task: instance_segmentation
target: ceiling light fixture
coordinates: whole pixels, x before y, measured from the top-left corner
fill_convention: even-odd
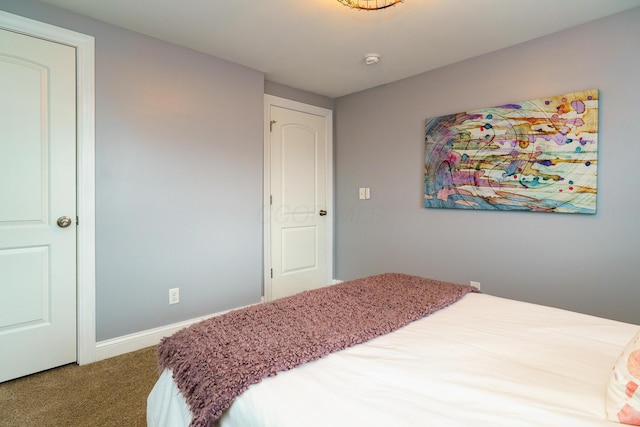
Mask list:
[[[336,0],[344,5],[354,9],[371,11],[384,9],[395,5],[399,3],[404,2],[404,0]]]

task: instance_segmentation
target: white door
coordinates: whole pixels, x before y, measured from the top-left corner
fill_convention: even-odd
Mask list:
[[[328,256],[331,242],[327,235],[334,212],[330,211],[328,197],[331,193],[328,166],[330,149],[326,123],[327,117],[275,106],[270,106],[270,170],[271,204],[270,213],[271,265],[270,298],[274,299],[330,284],[329,266],[332,261]]]
[[[76,361],[76,81],[75,48],[8,31],[0,30],[0,382]]]

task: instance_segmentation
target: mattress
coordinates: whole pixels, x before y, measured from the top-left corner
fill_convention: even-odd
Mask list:
[[[444,426],[448,427],[489,426],[564,426],[620,426],[605,420],[606,390],[613,366],[625,345],[638,330],[639,326],[548,307],[481,294],[468,294],[458,302],[398,330],[271,377],[251,386],[238,397],[216,424],[221,427],[380,426]],[[147,420],[150,427],[169,427],[188,426],[191,419],[189,409],[167,370],[163,372],[148,398]]]

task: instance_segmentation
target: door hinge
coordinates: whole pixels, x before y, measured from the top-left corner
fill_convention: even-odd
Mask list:
[[[270,275],[272,279],[273,277],[273,269],[270,269]]]
[[[270,123],[270,132],[274,131],[273,130],[273,125],[278,121],[274,120],[271,120]]]
[[[80,217],[76,216],[76,224],[78,227],[79,223],[79,218]]]
[[[274,196],[270,195],[270,205],[273,205],[273,197]]]

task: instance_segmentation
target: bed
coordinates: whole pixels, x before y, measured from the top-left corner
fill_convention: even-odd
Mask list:
[[[211,425],[222,427],[379,426],[409,427],[424,426],[466,427],[471,426],[560,426],[564,427],[619,426],[618,421],[640,426],[640,389],[640,326],[479,293],[462,285],[455,285],[461,289],[455,300],[393,330],[295,366],[288,366],[259,379],[250,381],[221,413],[205,422],[192,414],[205,408],[196,408],[185,395],[189,388],[176,379],[175,371],[185,369],[185,362],[160,364],[163,370],[147,401],[147,422],[150,427],[169,427]],[[412,280],[427,289],[437,281],[392,273],[339,284],[346,290],[352,282]],[[207,339],[199,332],[192,343]],[[397,304],[395,300],[384,300],[384,307]],[[192,372],[201,363],[190,363],[188,371]],[[161,357],[177,357],[174,349]],[[165,349],[172,344],[169,340],[160,344]],[[360,303],[348,309],[355,314]],[[192,380],[191,389],[200,383]]]

